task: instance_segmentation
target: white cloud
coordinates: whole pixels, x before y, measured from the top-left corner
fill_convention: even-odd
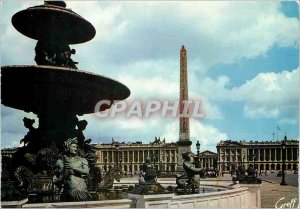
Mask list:
[[[230,82],[228,77],[221,76],[215,80],[209,78],[205,78],[201,86],[201,89],[206,89],[207,96],[214,102],[219,101],[242,102],[244,105],[244,114],[249,118],[276,118],[283,122],[290,123],[295,123],[299,117],[298,111],[299,103],[299,68],[289,71],[283,71],[279,73],[270,72],[266,73],[260,73],[252,79],[247,81],[242,85],[231,89],[227,87]]]
[[[103,61],[110,63],[118,63],[122,64],[134,61],[151,60],[174,58],[174,52],[177,52],[181,44],[185,44],[187,48],[196,53],[191,58],[198,61],[205,68],[209,68],[215,64],[236,62],[243,58],[251,58],[264,54],[274,45],[295,47],[298,43],[299,29],[298,20],[295,18],[289,18],[283,15],[279,8],[279,2],[126,2],[126,4],[122,2],[104,3],[99,2],[86,5],[89,9],[85,16],[89,20],[95,24],[96,29],[100,31],[98,36],[95,37],[99,50],[93,49],[86,49]],[[101,34],[109,34],[109,40],[103,38]],[[119,33],[116,28],[122,28]]]
[[[96,29],[97,33],[94,39],[84,44],[74,45],[78,53],[75,57],[80,63],[81,68],[104,73],[108,73],[112,70],[103,66],[110,65],[121,65],[114,69],[113,73],[117,74],[119,69],[123,64],[146,60],[170,59],[177,62],[177,52],[181,44],[185,44],[188,50],[195,52],[190,57],[191,62],[201,63],[201,67],[194,70],[205,71],[215,64],[236,62],[243,58],[249,58],[262,55],[275,45],[287,47],[293,47],[298,44],[299,30],[298,18],[285,17],[279,8],[280,2],[199,2],[125,2],[79,1],[67,1],[67,7],[78,13],[92,23]],[[19,40],[18,49],[27,49],[29,44],[33,50],[34,42],[22,37],[12,26],[10,22],[11,16],[22,8],[24,9],[28,7],[43,2],[29,1],[21,4],[17,1],[11,1],[14,7],[8,11],[8,0],[3,3],[5,8],[2,26],[5,35],[1,38],[5,49],[18,47],[7,47]],[[32,56],[27,56],[34,52],[24,53],[24,57],[19,55],[18,51],[13,50],[4,60],[9,59],[17,61],[14,57],[22,58],[23,63],[29,63],[33,62]]]
[[[216,144],[221,140],[227,140],[228,138],[227,134],[226,133],[222,133],[216,128],[210,125],[206,124],[205,125],[205,121],[199,121],[191,118],[190,121],[190,138],[193,143],[192,150],[195,151],[195,145],[198,139],[201,144],[201,151],[207,150],[216,151]],[[173,121],[165,126],[165,131],[163,135],[164,136],[166,137],[166,141],[169,142],[175,142],[178,140],[179,132],[179,121]]]
[[[246,82],[245,84],[239,87],[232,89],[229,98],[234,101],[244,101],[245,103],[244,113],[251,118],[261,117],[274,118],[281,118],[283,119],[288,118],[298,120],[299,94],[299,69],[296,69],[290,72],[285,71],[278,73],[261,73],[251,80]]]

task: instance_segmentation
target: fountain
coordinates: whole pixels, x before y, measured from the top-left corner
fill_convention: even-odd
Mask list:
[[[70,57],[77,52],[69,45],[87,42],[95,36],[96,32],[92,24],[71,10],[66,8],[65,1],[45,1],[43,5],[30,7],[15,14],[12,18],[12,24],[20,33],[37,41],[35,49],[35,61],[38,65],[14,65],[1,67],[2,75],[1,79],[2,89],[2,105],[36,114],[39,120],[38,128],[33,127],[35,120],[28,118],[23,119],[24,125],[29,131],[20,141],[25,144],[14,155],[12,159],[2,158],[1,189],[2,207],[33,207],[37,208],[54,207],[135,207],[163,207],[174,208],[185,207],[189,208],[206,207],[260,207],[260,184],[249,184],[235,188],[210,186],[207,193],[199,187],[199,177],[204,173],[191,164],[189,153],[185,154],[183,167],[186,173],[176,179],[177,187],[173,187],[176,181],[172,182],[170,191],[162,182],[156,182],[156,169],[147,161],[144,165],[139,184],[137,184],[124,196],[116,190],[117,198],[112,197],[107,189],[112,187],[114,179],[120,180],[120,173],[117,167],[113,167],[102,178],[100,169],[96,166],[95,151],[91,145],[91,139],[86,139],[83,133],[87,125],[87,121],[78,119],[79,116],[109,109],[109,105],[102,105],[99,110],[94,110],[96,103],[101,100],[125,100],[130,94],[129,89],[122,84],[111,79],[77,69],[77,63]],[[28,196],[36,204],[26,204]],[[94,191],[105,190],[107,192],[100,195]],[[92,201],[94,196],[98,196],[101,201]],[[121,188],[124,182],[120,183]]]
[[[103,104],[99,110],[94,110],[96,103],[101,100],[125,100],[130,94],[130,90],[124,85],[114,80],[85,71],[79,70],[76,65],[79,64],[70,57],[76,53],[76,49],[71,49],[69,45],[84,43],[94,38],[96,31],[92,24],[71,10],[66,8],[66,3],[62,1],[45,1],[44,5],[34,6],[18,12],[12,18],[12,23],[16,30],[29,38],[37,40],[35,51],[35,61],[38,65],[14,65],[1,67],[2,75],[1,79],[2,89],[2,105],[36,114],[39,120],[38,128],[33,128],[34,120],[27,118],[23,118],[24,126],[30,130],[21,141],[24,145],[14,155],[12,159],[2,163],[2,187],[1,191],[2,201],[9,200],[16,200],[33,195],[42,196],[61,195],[61,199],[68,201],[81,201],[90,200],[89,191],[94,191],[98,189],[98,185],[105,187],[112,183],[106,178],[102,178],[100,169],[96,165],[95,151],[90,144],[91,139],[86,139],[83,132],[87,125],[87,121],[79,120],[77,116],[106,110],[111,107]]]

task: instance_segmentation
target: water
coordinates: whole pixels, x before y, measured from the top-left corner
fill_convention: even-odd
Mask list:
[[[123,199],[128,197],[127,192],[123,192],[122,190],[112,190],[110,191],[106,191],[96,192],[93,194],[92,194],[94,201],[109,200]]]
[[[128,193],[125,191],[117,189],[117,190],[100,191],[96,192],[91,192],[92,197],[92,201],[111,200],[124,199],[128,197]],[[45,203],[62,202],[60,201],[60,197],[59,195],[39,194],[30,194],[28,198],[28,203]],[[223,191],[227,190],[225,188],[213,187],[200,187],[200,194],[205,193],[209,193],[214,192]],[[180,194],[175,194],[178,195],[182,195]]]
[[[109,191],[105,191],[95,192],[91,192],[92,200],[93,201],[110,200],[123,199],[128,197],[127,193],[122,191],[123,190],[113,190]],[[43,194],[30,194],[28,198],[28,203],[45,203],[62,202],[60,201],[60,197],[59,195]]]
[[[217,187],[200,187],[198,195],[199,194],[203,194],[207,193],[216,192],[224,191],[226,190],[225,188]],[[183,191],[184,190],[179,190],[177,194],[176,192],[176,195],[187,195],[192,193],[192,189],[190,189]]]

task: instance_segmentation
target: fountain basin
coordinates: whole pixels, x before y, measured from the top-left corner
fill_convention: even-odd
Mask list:
[[[148,195],[128,194],[127,199],[124,195],[124,199],[93,201],[71,202],[64,202],[42,203],[28,204],[22,205],[23,208],[52,208],[54,207],[59,208],[68,207],[66,208],[77,207],[90,208],[95,207],[99,207],[130,208],[134,208],[138,207],[149,208],[151,207],[160,208],[164,207],[169,208],[259,208],[261,204],[260,203],[260,184],[246,185],[240,185],[236,184],[234,188],[222,191],[216,191],[205,193],[184,195],[166,194],[154,194]]]
[[[110,101],[126,99],[130,94],[130,90],[124,85],[119,82],[109,78],[85,71],[62,67],[53,66],[21,65],[14,65],[10,66],[5,66],[1,67],[1,71],[2,75],[1,80],[2,86],[6,86],[2,90],[2,104],[6,106],[38,114],[44,113],[45,111],[60,112],[60,110],[68,110],[68,112],[75,113],[79,115],[87,114],[95,112],[95,105],[102,100],[110,100]],[[102,111],[110,107],[109,106],[101,105]],[[15,88],[16,85],[22,88]]]

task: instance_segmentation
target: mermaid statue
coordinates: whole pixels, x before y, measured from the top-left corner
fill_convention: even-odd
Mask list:
[[[78,151],[77,138],[68,138],[64,143],[66,151],[66,155],[63,155],[62,159],[57,160],[56,165],[58,169],[58,173],[60,176],[60,178],[63,182],[63,190],[62,194],[61,199],[65,201],[82,201],[91,200],[91,196],[87,189],[86,181],[85,180],[89,175],[89,170],[88,161],[84,158],[78,156],[77,151]]]

